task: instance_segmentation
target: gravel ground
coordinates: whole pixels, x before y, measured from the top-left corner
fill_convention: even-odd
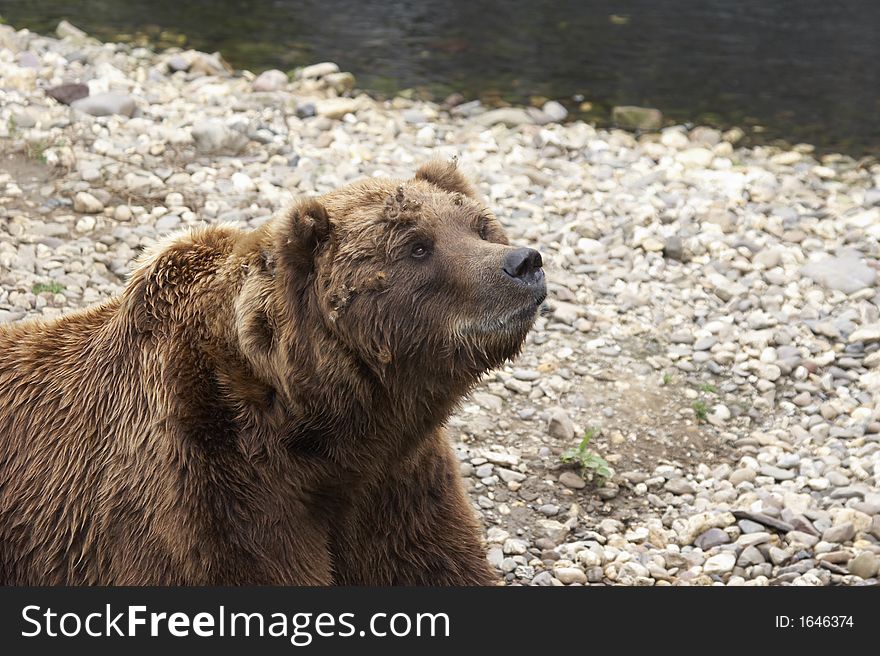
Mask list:
[[[458,156],[515,240],[541,249],[547,263],[549,311],[540,318],[519,361],[489,375],[448,423],[468,489],[486,527],[490,560],[506,583],[542,585],[876,585],[880,553],[880,300],[876,285],[880,232],[880,165],[840,155],[815,156],[811,146],[737,148],[741,131],[674,127],[641,136],[564,121],[564,108],[488,110],[472,102],[451,107],[399,98],[383,103],[351,91],[355,79],[328,63],[309,68],[292,81],[280,73],[233,73],[218,56],[189,51],[163,53],[96,41],[63,24],[56,39],[0,28],[0,322],[31,316],[51,317],[118,293],[137,253],[168,231],[208,221],[257,227],[297,195],[322,193],[365,175],[408,175],[427,158]],[[607,460],[612,476],[593,479],[561,457],[590,431],[589,450]]]

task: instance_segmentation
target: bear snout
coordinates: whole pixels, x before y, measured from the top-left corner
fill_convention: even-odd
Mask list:
[[[537,250],[525,247],[520,247],[508,251],[502,261],[502,272],[506,277],[527,288],[533,293],[538,303],[542,302],[546,294],[546,287],[542,256]]]

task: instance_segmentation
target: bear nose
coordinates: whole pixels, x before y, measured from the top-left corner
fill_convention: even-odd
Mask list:
[[[512,250],[506,254],[502,267],[503,271],[512,278],[528,283],[534,283],[538,277],[538,272],[541,271],[542,263],[542,258],[540,253],[534,249],[522,247]]]

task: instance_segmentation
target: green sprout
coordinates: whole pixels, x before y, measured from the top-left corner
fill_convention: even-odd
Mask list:
[[[54,294],[62,293],[66,288],[64,285],[54,281],[47,283],[35,283],[32,288],[32,292],[37,295],[46,292]]]
[[[606,460],[589,449],[589,445],[593,437],[601,433],[599,428],[591,428],[585,432],[583,438],[577,446],[567,450],[560,456],[563,463],[576,463],[580,468],[583,475],[589,480],[596,480],[600,484],[612,477],[612,472]]]

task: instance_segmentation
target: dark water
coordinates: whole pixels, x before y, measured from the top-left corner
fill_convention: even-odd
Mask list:
[[[805,141],[858,155],[880,151],[880,0],[599,0],[591,2],[530,0],[456,0],[451,2],[324,0],[243,1],[239,0],[0,0],[0,15],[13,25],[50,33],[62,17],[104,40],[122,39],[221,51],[234,66],[256,70],[274,67],[286,70],[305,63],[332,59],[357,76],[359,87],[384,95],[411,87],[440,99],[454,90],[490,101],[529,102],[532,95],[559,99],[576,109],[572,96],[582,96],[594,106],[583,116],[603,123],[614,104],[638,104],[659,107],[670,119],[727,126],[755,126],[762,140]]]

